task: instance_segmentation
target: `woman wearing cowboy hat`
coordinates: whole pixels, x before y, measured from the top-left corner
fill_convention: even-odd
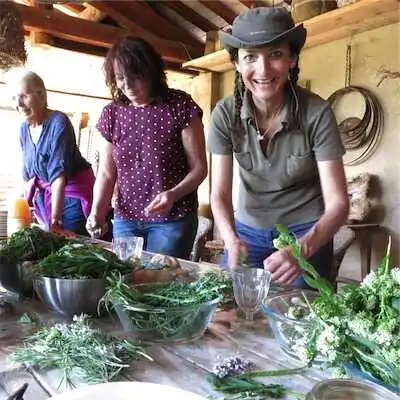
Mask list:
[[[299,268],[289,249],[275,250],[272,240],[279,235],[274,226],[278,223],[285,224],[300,240],[303,255],[315,266],[322,276],[329,278],[333,252],[333,236],[346,219],[348,212],[348,201],[342,157],[344,152],[335,118],[327,102],[317,95],[298,86],[298,58],[306,39],[306,31],[302,25],[295,26],[290,14],[283,8],[260,7],[252,9],[238,16],[233,23],[231,32],[220,32],[220,40],[229,53],[236,70],[234,95],[219,101],[213,111],[209,130],[208,147],[213,154],[213,167],[211,204],[216,223],[224,240],[226,249],[223,263],[233,267],[238,264],[239,256],[246,256],[249,265],[267,268],[272,274],[272,280],[279,284],[306,287]],[[232,196],[233,156],[237,160],[239,167],[239,191],[237,209],[233,211]]]

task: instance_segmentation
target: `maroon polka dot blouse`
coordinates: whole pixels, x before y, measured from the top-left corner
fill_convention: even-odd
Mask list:
[[[143,107],[137,107],[119,102],[112,102],[104,108],[96,127],[108,142],[114,144],[113,157],[117,170],[117,178],[118,192],[115,209],[116,217],[127,220],[153,222],[162,222],[174,220],[182,217],[197,210],[197,192],[195,191],[178,200],[167,215],[156,215],[146,216],[144,210],[157,194],[172,188],[182,181],[189,171],[187,160],[182,142],[181,134],[183,129],[188,126],[195,115],[202,115],[202,111],[188,93],[170,88],[166,100],[162,103],[156,103]]]

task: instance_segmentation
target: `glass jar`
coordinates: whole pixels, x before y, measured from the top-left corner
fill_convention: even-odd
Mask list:
[[[8,207],[7,226],[7,236],[10,236],[17,231],[26,227],[31,224],[31,217],[30,208],[28,202],[23,198],[18,198],[13,199],[9,201]]]
[[[362,382],[348,379],[331,379],[322,381],[315,385],[311,391],[306,395],[306,400],[400,400],[395,394],[384,388],[375,384]]]

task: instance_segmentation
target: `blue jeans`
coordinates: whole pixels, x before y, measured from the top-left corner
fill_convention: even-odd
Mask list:
[[[82,209],[81,200],[76,198],[65,197],[64,201],[64,205],[62,213],[62,228],[76,233],[77,234],[88,236],[85,226],[86,222],[86,219]]]
[[[144,238],[144,250],[151,252],[163,254],[185,259],[189,259],[192,250],[195,237],[197,232],[198,220],[197,215],[193,213],[177,220],[166,222],[156,223],[124,220],[117,218],[114,220],[113,233],[113,237],[119,237],[140,236]]]
[[[273,245],[273,239],[277,238],[279,234],[276,229],[262,229],[254,228],[235,220],[236,230],[239,237],[245,244],[248,250],[248,256],[247,261],[249,264],[259,268],[263,268],[263,260],[276,251]],[[333,255],[333,240],[331,240],[308,260],[316,269],[322,277],[329,279],[329,275],[332,267]],[[288,228],[290,232],[296,235],[296,237],[301,237],[309,231],[315,223],[315,221],[309,223],[289,225]],[[301,275],[293,284],[293,287],[304,288],[309,288]],[[228,254],[225,248],[222,264],[222,267],[227,268]]]
[[[86,222],[86,219],[82,209],[81,201],[77,198],[65,197],[64,202],[62,213],[62,228],[73,232],[77,234],[88,236],[85,226]],[[41,215],[46,215],[45,207],[44,202],[44,195],[42,190],[35,199],[35,205],[39,208]],[[47,221],[47,226],[44,228],[49,229],[50,221]]]

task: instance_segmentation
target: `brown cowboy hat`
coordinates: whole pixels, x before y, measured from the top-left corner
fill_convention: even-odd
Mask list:
[[[232,25],[230,32],[224,31],[219,31],[219,37],[222,43],[227,50],[231,48],[253,48],[267,46],[275,44],[279,42],[287,42],[293,44],[298,52],[300,51],[306,41],[307,32],[303,24],[295,25],[290,13],[281,7],[259,7],[248,10],[236,17]]]

